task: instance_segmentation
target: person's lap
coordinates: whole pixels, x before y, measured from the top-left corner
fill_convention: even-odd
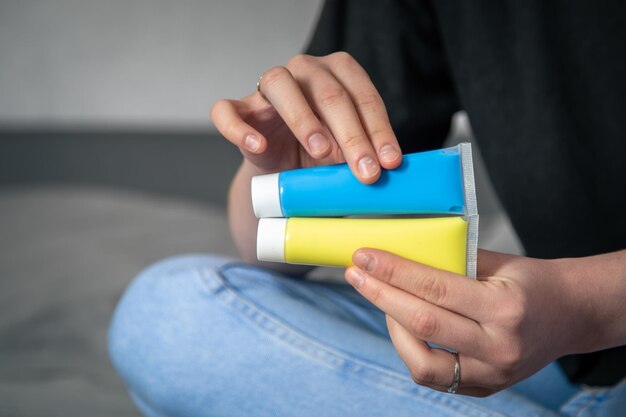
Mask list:
[[[284,275],[209,255],[188,255],[162,261],[143,271],[128,289],[119,304],[111,326],[109,346],[113,363],[125,380],[136,404],[148,416],[248,415],[253,416],[295,415],[300,416],[334,415],[367,417],[376,415],[413,416],[448,416],[555,415],[560,411],[571,415],[584,409],[606,415],[609,407],[626,406],[626,400],[616,404],[614,390],[587,392],[569,384],[554,363],[514,388],[483,399],[441,393],[415,384],[395,351],[386,331],[384,315],[346,285],[314,282]]]

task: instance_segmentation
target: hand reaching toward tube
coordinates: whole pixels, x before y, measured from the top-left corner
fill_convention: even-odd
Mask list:
[[[476,396],[485,396],[503,389],[531,375],[561,355],[599,350],[626,343],[626,309],[623,302],[626,292],[626,251],[586,258],[555,260],[541,260],[480,250],[478,262],[478,281],[407,260],[387,252],[373,249],[361,249],[353,255],[354,265],[346,270],[346,279],[366,298],[386,313],[389,332],[395,347],[407,366],[416,383],[444,391],[452,384],[455,361],[454,356],[444,350],[429,347],[425,341],[457,351],[461,369],[458,393]]]
[[[255,244],[257,221],[253,214],[250,196],[250,180],[252,176],[296,168],[347,162],[355,176],[362,182],[368,184],[375,182],[380,176],[381,168],[394,169],[400,165],[402,158],[401,150],[391,126],[383,101],[363,68],[347,53],[339,52],[323,57],[300,55],[293,57],[285,67],[275,67],[267,71],[259,81],[259,90],[239,100],[220,100],[213,106],[211,114],[214,124],[225,138],[239,148],[244,156],[244,161],[232,183],[229,195],[229,218],[232,234],[242,256],[247,262],[256,263]],[[293,272],[304,272],[302,268],[267,263],[266,267]]]
[[[358,179],[365,183],[375,182],[380,174],[380,167],[394,169],[401,163],[401,151],[390,124],[383,101],[363,68],[347,53],[339,52],[323,57],[299,55],[290,60],[285,67],[278,66],[267,71],[259,81],[259,91],[239,100],[220,100],[212,108],[212,118],[217,128],[228,140],[241,149],[246,159],[262,171],[276,171],[329,163],[347,162]]]

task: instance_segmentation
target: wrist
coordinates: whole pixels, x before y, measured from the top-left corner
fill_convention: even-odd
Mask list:
[[[626,344],[626,331],[623,324],[626,320],[626,269],[624,265],[626,251],[616,253],[580,258],[567,258],[554,261],[558,276],[562,284],[566,306],[562,314],[568,315],[564,319],[564,324],[570,327],[575,336],[571,346],[571,353],[583,353],[595,351]]]
[[[597,333],[593,331],[597,326],[597,313],[590,302],[596,296],[589,296],[586,284],[585,273],[581,268],[578,258],[565,258],[554,260],[556,276],[561,284],[561,294],[564,307],[560,313],[564,316],[562,322],[572,336],[568,342],[566,354],[584,353],[596,350],[596,344],[598,340]]]

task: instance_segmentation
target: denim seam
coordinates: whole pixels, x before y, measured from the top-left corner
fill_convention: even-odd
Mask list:
[[[602,389],[601,391],[596,391],[592,392],[584,390],[578,392],[564,404],[560,408],[560,414],[572,417],[580,417],[583,412],[587,410],[595,404],[596,404],[598,399],[604,400],[606,389]]]
[[[592,406],[595,399],[594,395],[593,397],[592,395],[585,403],[580,406],[576,412],[575,417],[580,417],[584,411],[588,409]]]
[[[440,406],[458,412],[478,417],[506,417],[502,413],[484,409],[480,406],[462,399],[462,397],[445,394],[416,385],[409,378],[390,370],[348,355],[338,350],[328,346],[296,330],[268,311],[260,307],[233,288],[227,283],[227,279],[222,275],[222,271],[231,267],[239,266],[239,264],[228,264],[217,268],[195,267],[198,276],[208,288],[207,289],[221,300],[242,313],[259,327],[283,342],[288,344],[299,352],[334,369],[341,369],[365,378],[379,386],[401,392],[406,395],[416,395],[424,399],[433,400]],[[217,291],[215,283],[207,283],[207,279],[218,280],[221,288]]]
[[[576,416],[581,416],[584,411],[588,410],[594,406],[601,403],[605,401],[607,389],[605,389],[598,392],[593,393],[590,397],[588,401],[580,408],[576,414]]]

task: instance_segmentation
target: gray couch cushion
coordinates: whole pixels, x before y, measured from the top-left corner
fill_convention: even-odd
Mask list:
[[[0,416],[139,416],[125,393],[125,387],[109,363],[106,346],[108,324],[116,302],[132,277],[146,266],[162,258],[181,253],[210,252],[235,255],[223,209],[185,201],[108,189],[49,187],[0,189]]]

